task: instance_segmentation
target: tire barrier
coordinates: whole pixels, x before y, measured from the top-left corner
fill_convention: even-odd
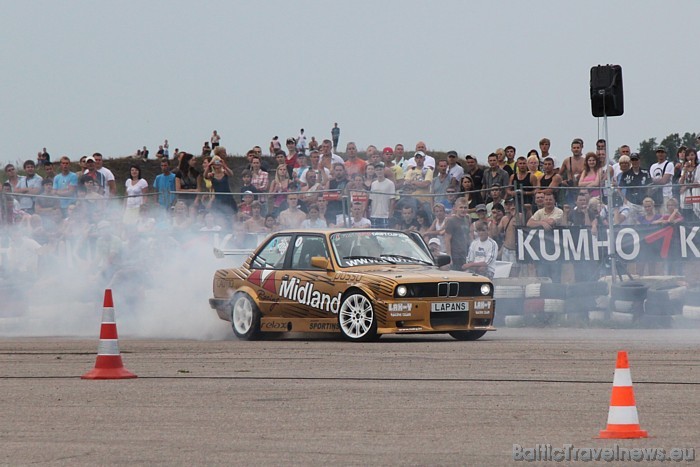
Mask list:
[[[582,282],[571,284],[554,284],[547,278],[503,278],[494,280],[494,297],[496,301],[496,325],[504,325],[508,327],[561,325],[579,327],[588,325],[618,327],[663,328],[688,326],[687,321],[692,327],[700,318],[700,289],[689,289],[682,278],[665,276],[644,278],[637,280],[611,283],[609,278],[598,281]]]

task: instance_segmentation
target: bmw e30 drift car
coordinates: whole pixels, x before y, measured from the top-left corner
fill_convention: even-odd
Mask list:
[[[338,332],[351,341],[372,340],[385,333],[448,333],[458,340],[476,340],[492,329],[495,309],[492,283],[485,277],[469,273],[439,270],[450,261],[448,256],[433,258],[421,237],[394,230],[331,229],[327,230],[282,231],[270,235],[239,268],[221,269],[215,273],[210,305],[222,320],[230,321],[237,338],[253,340],[268,332]]]

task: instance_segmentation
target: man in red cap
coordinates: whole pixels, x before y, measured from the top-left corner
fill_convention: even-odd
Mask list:
[[[395,163],[394,158],[394,150],[390,147],[385,147],[382,152],[383,159],[385,168],[391,171],[392,176],[388,178],[395,182],[397,188],[399,188],[403,182],[404,176],[404,172],[401,166]]]

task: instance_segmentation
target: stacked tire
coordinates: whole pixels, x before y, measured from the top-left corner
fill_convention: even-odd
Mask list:
[[[644,306],[649,286],[642,282],[638,281],[625,281],[627,282],[614,283],[611,287],[612,312],[610,318],[611,321],[619,324],[630,325],[638,321],[644,313]]]
[[[597,297],[608,295],[608,285],[604,282],[582,282],[574,284],[555,284],[547,283],[526,285],[525,292],[524,313],[527,320],[533,323],[546,324],[559,323],[577,326],[587,324],[589,311],[595,309]]]
[[[650,328],[668,328],[672,327],[674,316],[682,316],[687,293],[687,287],[675,284],[661,284],[652,286],[648,289],[644,307],[644,312],[639,321],[641,327]]]
[[[692,322],[700,324],[700,289],[687,289],[684,300],[684,305],[682,309],[682,317],[687,320]]]
[[[504,278],[502,279],[494,279],[494,297],[496,300],[496,306],[495,325],[499,326],[504,325],[507,327],[519,327],[525,325],[524,307],[525,287],[532,285],[539,285],[542,283],[551,283],[551,279],[547,278]]]

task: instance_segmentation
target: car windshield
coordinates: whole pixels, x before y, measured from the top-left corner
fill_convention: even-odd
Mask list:
[[[360,230],[356,231],[335,233],[330,236],[331,245],[340,267],[349,267],[373,264],[416,264],[433,265],[432,258],[423,250],[406,233],[395,231],[369,231]]]

